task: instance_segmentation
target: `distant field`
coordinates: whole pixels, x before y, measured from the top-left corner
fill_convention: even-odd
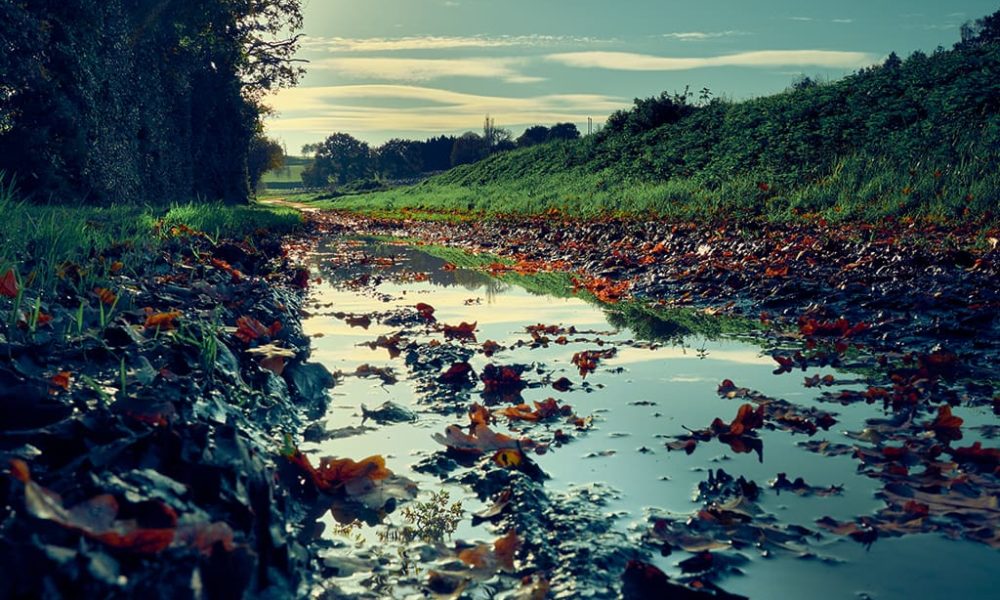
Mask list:
[[[261,177],[262,191],[276,191],[300,189],[302,186],[301,174],[307,165],[312,162],[311,158],[290,156],[285,158],[285,166],[281,168],[266,173]]]
[[[301,174],[307,165],[301,164],[291,164],[283,168],[265,173],[262,178],[262,181],[265,185],[273,183],[293,183],[301,184]]]

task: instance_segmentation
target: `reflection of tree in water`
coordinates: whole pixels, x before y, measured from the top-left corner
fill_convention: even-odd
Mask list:
[[[680,323],[672,321],[650,312],[630,306],[617,309],[604,311],[610,325],[620,329],[627,329],[632,331],[637,339],[652,341],[679,343],[683,341],[684,337],[693,333],[690,328]]]
[[[493,304],[497,297],[510,289],[511,285],[500,280],[475,271],[461,269],[453,272],[455,285],[459,285],[472,292],[477,292],[482,294],[486,297],[487,303]]]
[[[447,261],[412,247],[385,244],[375,240],[368,240],[365,244],[353,248],[377,258],[393,258],[396,262],[391,267],[375,269],[369,264],[339,265],[334,261],[319,261],[319,269],[323,276],[331,280],[352,279],[363,274],[377,271],[391,279],[395,276],[417,272],[427,274],[429,283],[443,287],[453,287],[460,286],[472,292],[484,295],[489,303],[493,303],[499,295],[506,293],[512,285],[475,270],[461,268],[451,271],[442,270]],[[337,240],[331,239],[319,247],[320,253],[336,253],[339,248]]]

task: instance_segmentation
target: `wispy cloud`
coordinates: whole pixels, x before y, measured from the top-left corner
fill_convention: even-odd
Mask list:
[[[869,53],[857,52],[814,50],[778,50],[774,51],[755,51],[708,57],[667,57],[621,52],[580,52],[549,54],[546,59],[571,67],[632,71],[678,71],[712,67],[767,67],[800,66],[836,68],[858,68],[878,62],[878,56]]]
[[[528,76],[520,72],[517,67],[525,63],[525,59],[511,58],[418,59],[414,58],[355,57],[323,59],[311,62],[311,71],[324,70],[332,71],[341,76],[364,80],[396,81],[403,82],[422,82],[445,78],[461,77],[497,79],[510,83],[531,83],[543,81],[543,78]]]
[[[304,49],[334,52],[388,52],[426,50],[441,50],[471,48],[544,47],[575,45],[608,44],[615,40],[588,37],[541,35],[501,36],[483,36],[415,36],[393,37],[352,38],[342,37],[308,37],[303,40],[302,45]]]
[[[816,19],[812,17],[802,16],[790,16],[792,17],[788,17],[788,19],[794,21],[807,22],[811,22],[816,20]]]
[[[564,121],[581,122],[589,116],[600,118],[628,105],[629,99],[596,94],[561,94],[524,97],[507,97],[470,94],[435,88],[401,85],[347,85],[343,86],[303,87],[282,90],[272,100],[272,105],[280,114],[280,118],[270,119],[267,129],[274,134],[308,134],[320,138],[336,131],[347,131],[357,135],[371,137],[372,132],[406,131],[433,134],[477,128],[487,113],[494,117],[498,125],[511,127],[539,123],[547,124]],[[397,103],[400,107],[385,107],[386,101]]]
[[[674,39],[682,41],[704,41],[714,39],[737,36],[748,35],[750,33],[740,31],[730,30],[725,31],[713,32],[702,32],[698,31],[684,32],[674,32],[662,34],[662,37]]]
[[[832,22],[838,24],[849,24],[854,23],[854,19],[848,18],[835,18],[837,19],[832,19]]]

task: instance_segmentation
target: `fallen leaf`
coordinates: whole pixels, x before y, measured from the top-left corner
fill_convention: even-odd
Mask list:
[[[20,292],[19,288],[17,278],[12,268],[9,268],[0,279],[0,295],[10,298],[16,298]]]

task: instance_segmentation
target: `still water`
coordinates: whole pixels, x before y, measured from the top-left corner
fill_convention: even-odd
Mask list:
[[[421,302],[433,305],[439,323],[476,322],[478,344],[491,339],[506,348],[489,359],[479,351],[468,361],[478,374],[487,363],[529,365],[525,380],[566,377],[578,385],[562,394],[547,386],[523,390],[525,403],[552,397],[572,406],[577,415],[594,417],[592,426],[567,444],[532,458],[549,477],[545,488],[559,492],[599,482],[613,489],[602,510],[615,519],[613,527],[637,546],[652,514],[682,519],[700,509],[693,495],[710,468],[751,479],[765,488],[759,504],[782,523],[799,525],[818,531],[814,521],[826,515],[842,521],[869,514],[884,505],[875,495],[880,482],[856,472],[857,461],[850,456],[826,457],[797,446],[809,436],[762,430],[763,461],[754,454],[737,454],[716,441],[701,443],[693,454],[667,450],[664,443],[690,429],[705,428],[715,417],[731,420],[741,401],[719,397],[717,387],[723,379],[802,406],[816,406],[835,415],[838,424],[810,439],[852,444],[845,432],[861,430],[877,408],[863,404],[844,406],[818,403],[819,389],[803,387],[803,376],[832,374],[848,382],[856,377],[827,368],[774,376],[774,361],[749,337],[708,338],[697,334],[673,340],[637,340],[631,330],[612,327],[603,309],[580,299],[538,295],[470,269],[444,270],[445,261],[412,247],[368,241],[330,239],[312,255],[313,272],[322,273],[323,283],[314,286],[305,329],[314,338],[312,359],[343,375],[338,384],[324,426],[330,430],[362,425],[362,403],[371,409],[389,400],[416,413],[416,421],[379,425],[369,420],[358,434],[302,446],[313,455],[357,458],[382,453],[390,469],[417,482],[422,496],[444,488],[471,513],[487,505],[469,489],[414,470],[414,466],[445,449],[431,438],[451,423],[467,425],[466,406],[480,399],[481,385],[469,391],[450,413],[411,380],[403,357],[390,358],[386,350],[359,345],[401,331],[412,342],[445,341],[440,333],[382,324],[377,317]],[[819,558],[763,557],[752,549],[743,552],[751,561],[716,582],[724,589],[754,598],[991,598],[1000,582],[996,551],[983,545],[926,535],[879,539],[869,549],[849,539],[824,532],[809,548]],[[842,495],[801,497],[789,492],[779,494],[765,486],[781,472],[818,486],[843,485]],[[525,327],[538,324],[574,327],[586,341],[532,348]],[[583,380],[570,359],[575,352],[597,348],[596,339],[618,351]],[[468,541],[492,541],[498,534],[465,518],[453,538]],[[665,557],[651,550],[647,558],[673,577],[680,574],[677,563],[690,555],[680,551]],[[394,369],[396,384],[351,375],[363,364]],[[348,325],[345,315],[375,315],[367,328]],[[363,576],[357,574],[341,582],[343,589],[364,590]],[[361,256],[391,258],[367,265],[354,260]],[[403,585],[391,594],[404,597],[418,590]],[[369,545],[378,544],[371,528],[361,532]],[[340,544],[339,552],[357,552],[362,545]],[[528,435],[540,430],[513,424],[513,430]],[[845,383],[835,389],[862,388],[856,383]],[[369,285],[358,285],[358,277],[370,275]],[[495,428],[510,433],[503,418]],[[327,515],[328,532],[337,524]],[[961,414],[975,422],[976,414]]]

